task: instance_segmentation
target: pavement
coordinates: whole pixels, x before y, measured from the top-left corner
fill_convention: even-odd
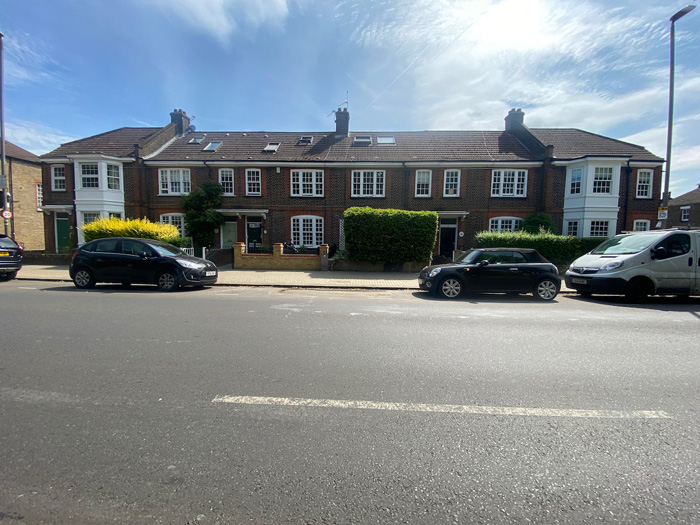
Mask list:
[[[417,273],[385,272],[327,271],[288,271],[266,270],[246,270],[220,267],[217,286],[258,286],[304,288],[359,289],[418,290]],[[71,282],[67,265],[47,265],[25,264],[17,275],[17,279],[24,280],[49,281],[59,282],[63,281]],[[570,293],[573,291],[566,288],[563,279],[561,293]]]

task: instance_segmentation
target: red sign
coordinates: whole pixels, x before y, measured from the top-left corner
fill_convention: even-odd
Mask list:
[[[11,219],[13,215],[11,211],[9,210],[3,210],[1,216],[5,219]]]

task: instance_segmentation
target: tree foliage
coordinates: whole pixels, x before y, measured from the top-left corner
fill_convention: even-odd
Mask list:
[[[215,245],[215,236],[214,229],[220,227],[224,221],[223,215],[215,210],[222,207],[222,202],[223,187],[218,183],[210,180],[204,182],[195,190],[181,199],[180,205],[185,214],[185,224],[187,233],[192,237],[193,242],[196,247]]]
[[[529,214],[522,222],[521,230],[529,233],[536,234],[543,232],[556,233],[556,226],[554,220],[548,215],[541,212]]]

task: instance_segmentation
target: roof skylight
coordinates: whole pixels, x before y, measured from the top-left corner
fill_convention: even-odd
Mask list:
[[[368,145],[372,143],[372,137],[369,135],[356,135],[354,138],[353,143],[356,144],[364,145]]]
[[[301,136],[297,143],[299,145],[311,145],[313,142],[313,136]]]
[[[390,145],[396,144],[396,141],[394,136],[376,136],[377,144],[392,144]]]
[[[200,144],[202,141],[204,137],[194,137],[187,143],[192,144]]]
[[[217,149],[221,144],[221,142],[211,142],[201,151],[216,151]]]
[[[282,143],[278,142],[269,142],[265,148],[264,147],[263,152],[276,152]]]

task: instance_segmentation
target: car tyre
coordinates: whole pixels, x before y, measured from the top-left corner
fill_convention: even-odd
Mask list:
[[[17,271],[13,271],[11,272],[7,272],[0,274],[0,281],[11,280],[15,278],[17,274]]]
[[[557,287],[557,283],[553,279],[545,278],[538,281],[532,293],[534,297],[540,300],[547,301],[551,301],[557,296],[558,292]]]
[[[73,279],[75,286],[80,289],[90,289],[94,287],[96,283],[93,275],[91,271],[86,268],[79,268],[75,273]]]
[[[178,282],[177,275],[171,270],[166,270],[161,272],[158,276],[157,281],[157,286],[159,290],[168,292],[177,289],[179,285]]]
[[[628,301],[632,303],[641,303],[646,301],[649,295],[653,293],[651,285],[648,281],[640,279],[633,280],[628,283],[625,289],[625,296]]]
[[[460,296],[463,292],[464,287],[462,281],[455,277],[448,277],[439,282],[437,292],[440,297],[448,299],[454,299]]]

